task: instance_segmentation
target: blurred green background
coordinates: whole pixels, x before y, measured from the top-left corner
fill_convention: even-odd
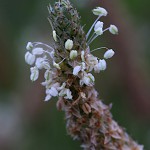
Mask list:
[[[47,8],[47,4],[55,2],[52,0],[27,0],[23,1],[17,0],[0,0],[0,150],[80,150],[80,143],[72,140],[67,134],[65,128],[64,113],[56,110],[56,98],[49,102],[44,102],[44,89],[40,84],[42,77],[33,85],[29,79],[29,66],[25,64],[24,59],[25,49],[27,41],[40,41],[52,45],[51,32],[51,28],[47,20],[48,13]],[[150,45],[150,13],[149,8],[150,4],[149,0],[142,1],[138,0],[87,0],[71,0],[77,8],[82,18],[82,25],[86,24],[85,29],[86,32],[96,18],[91,12],[94,7],[99,6],[105,7],[109,13],[108,17],[102,18],[102,21],[105,21],[105,27],[109,26],[109,24],[115,24],[119,29],[119,36],[113,36],[107,33],[99,38],[91,45],[91,49],[102,46],[106,46],[112,48],[116,51],[116,55],[108,63],[108,70],[96,76],[96,88],[99,92],[99,97],[107,104],[113,103],[112,112],[115,120],[117,120],[120,125],[126,128],[127,132],[137,141],[141,144],[145,145],[146,150],[150,150],[150,66],[150,53],[149,49]],[[100,52],[95,52],[96,56],[100,55]]]

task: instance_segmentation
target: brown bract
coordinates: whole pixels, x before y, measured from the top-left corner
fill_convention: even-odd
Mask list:
[[[82,90],[85,94],[87,98],[83,100],[81,96],[76,105],[72,105],[73,102],[69,102],[66,100],[62,98],[59,99],[57,103],[57,109],[65,111],[65,116],[67,124],[66,123],[66,128],[68,132],[68,134],[72,136],[73,140],[74,139],[80,140],[82,144],[81,147],[85,150],[142,150],[142,146],[139,145],[135,142],[129,136],[124,130],[124,129],[117,124],[112,118],[112,116],[110,112],[110,107],[102,103],[102,101],[97,98],[97,94],[96,90],[92,87],[89,87],[85,86]]]

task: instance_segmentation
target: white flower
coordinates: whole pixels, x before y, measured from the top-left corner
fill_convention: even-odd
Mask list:
[[[58,87],[58,89],[59,91],[65,88],[66,84],[65,82],[60,86],[62,87]]]
[[[80,85],[82,86],[84,84],[89,85],[90,83],[90,79],[86,76],[84,76],[80,81]]]
[[[36,61],[35,65],[40,69],[43,69],[44,68],[48,70],[49,68],[50,70],[50,65],[49,64],[46,60],[45,58],[37,58]]]
[[[44,72],[44,77],[46,80],[50,80],[52,77],[52,71],[48,70],[46,70],[45,74]]]
[[[73,41],[69,39],[65,42],[65,47],[67,50],[71,50],[73,47]]]
[[[101,69],[100,70],[100,66],[101,68],[100,63],[99,63],[95,65],[94,68],[95,73],[99,73]]]
[[[93,56],[92,54],[88,54],[86,60],[86,62],[88,66],[88,70],[91,71],[92,71],[95,65],[98,64],[98,60],[97,57]]]
[[[86,94],[84,92],[80,92],[81,97],[84,99],[86,99]]]
[[[33,65],[33,64],[35,61],[35,56],[29,52],[26,52],[25,56],[25,60],[27,64],[32,65]]]
[[[72,95],[70,89],[66,89],[66,96],[63,98],[68,99],[72,99]]]
[[[80,71],[84,71],[86,69],[86,65],[83,61],[80,66],[76,66],[73,70],[73,75],[77,76]]]
[[[61,69],[58,63],[57,63],[53,61],[53,66],[60,70]]]
[[[58,92],[56,88],[54,87],[49,88],[51,89],[46,89],[46,94],[45,101],[47,101],[51,99],[53,95],[53,97],[54,97],[58,96]]]
[[[98,62],[98,61],[97,57],[93,56],[92,54],[88,54],[87,57],[86,61],[89,66],[93,66],[97,64]]]
[[[105,70],[107,66],[106,63],[107,62],[103,59],[101,60],[99,60],[99,64],[100,70]]]
[[[64,88],[60,91],[59,96],[66,98],[64,99],[72,99],[72,95],[70,89]],[[66,96],[65,97],[65,95],[66,95]]]
[[[103,28],[103,25],[104,23],[100,21],[98,21],[95,25],[94,30],[97,30],[99,28]]]
[[[57,35],[55,29],[53,32],[53,38],[55,41],[56,43],[57,41]]]
[[[30,70],[31,74],[30,77],[31,81],[36,81],[38,79],[39,75],[39,71],[37,67],[31,67]]]
[[[37,58],[36,61],[35,65],[39,68],[37,69],[42,69],[43,67],[42,61],[43,62],[46,60],[43,58]]]
[[[114,25],[110,25],[109,29],[110,33],[114,34],[118,34],[118,28]]]
[[[90,73],[87,74],[85,71],[84,74],[81,80],[80,81],[80,85],[83,86],[81,85],[86,84],[88,86],[92,86],[93,85],[95,80],[94,76]]]
[[[66,92],[66,88],[64,88],[59,92],[59,96],[61,96],[61,97],[65,96]]]
[[[32,54],[35,55],[40,55],[44,52],[43,48],[35,48],[32,50]]]
[[[97,8],[92,10],[94,15],[97,15],[100,16],[98,15],[105,16],[108,14],[106,10],[107,9],[105,9],[101,7],[97,7]]]
[[[53,51],[49,53],[51,58],[54,59],[54,56],[55,52]]]
[[[52,87],[56,88],[57,90],[58,91],[60,87],[60,83],[58,82],[56,82],[52,84]]]
[[[27,50],[31,50],[33,48],[33,44],[30,42],[28,42],[26,48]]]
[[[52,97],[52,96],[48,94],[48,96],[47,94],[44,101],[49,101]]]
[[[91,82],[94,82],[95,80],[94,76],[90,73],[89,73],[86,75],[90,78]]]
[[[48,80],[47,80],[41,83],[41,85],[47,87],[45,88],[49,88],[51,83],[52,83],[52,81],[54,80],[50,79]]]
[[[50,69],[50,64],[46,61],[45,61],[41,64],[43,64],[43,68],[46,69]]]
[[[81,71],[84,71],[86,69],[86,65],[83,61],[81,64]]]
[[[76,50],[72,50],[70,53],[70,59],[75,59],[77,56],[77,51]]]
[[[76,66],[73,70],[73,75],[77,76],[79,72],[80,70],[81,72],[81,66]]]
[[[54,97],[58,96],[58,92],[56,88],[52,87],[49,89],[47,89],[46,93]]]
[[[84,50],[82,51],[81,52],[81,57],[82,61],[85,61],[85,57],[84,59],[85,54]]]
[[[112,56],[116,53],[111,49],[107,50],[104,54],[104,58],[106,59],[110,59],[108,58],[114,57]]]

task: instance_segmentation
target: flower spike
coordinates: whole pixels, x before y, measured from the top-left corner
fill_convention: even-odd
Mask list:
[[[113,50],[106,47],[100,47],[90,51],[90,45],[94,40],[102,35],[109,30],[113,34],[118,34],[118,30],[116,26],[112,25],[104,30],[104,23],[99,20],[103,16],[107,16],[108,12],[104,8],[100,7],[93,9],[93,14],[98,16],[87,33],[84,32],[83,27],[80,23],[80,17],[76,9],[71,4],[69,0],[60,0],[53,5],[48,7],[49,15],[48,19],[52,28],[52,37],[54,40],[54,47],[50,46],[41,42],[28,42],[26,47],[27,51],[25,54],[25,61],[30,67],[30,79],[35,82],[38,78],[41,71],[44,75],[42,85],[45,89],[45,97],[44,101],[50,101],[54,97],[58,97],[57,108],[65,112],[67,132],[72,138],[81,141],[81,147],[85,150],[101,150],[99,149],[108,150],[143,150],[143,146],[139,145],[128,135],[124,129],[117,124],[112,117],[110,110],[110,106],[105,105],[98,97],[98,94],[94,87],[95,81],[94,73],[100,73],[107,69],[107,59],[112,58],[115,53]],[[105,51],[102,58],[95,56],[92,52],[99,50],[99,54],[102,48]]]

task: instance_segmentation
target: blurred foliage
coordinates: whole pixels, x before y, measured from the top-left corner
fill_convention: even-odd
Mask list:
[[[143,2],[139,0],[122,0],[125,2],[123,3],[127,5],[129,9],[132,14],[133,16],[134,14],[134,19],[136,19],[139,23],[139,25],[141,21],[141,23],[144,22],[150,22],[149,16],[150,12],[149,11],[150,1],[148,0],[143,1]]]

